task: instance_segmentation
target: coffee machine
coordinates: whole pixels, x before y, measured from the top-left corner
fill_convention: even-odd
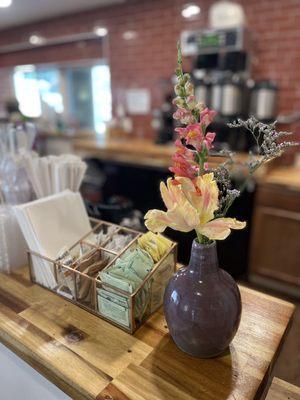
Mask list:
[[[263,80],[255,83],[254,82],[251,90],[250,109],[250,115],[252,115],[261,121],[267,123],[269,123],[277,119],[276,116],[277,95],[278,89],[277,85],[272,82],[267,80]]]
[[[247,118],[249,114],[250,100],[251,88],[250,90],[251,75],[250,66],[251,50],[250,35],[246,28],[240,27],[235,28],[219,29],[207,29],[196,31],[183,32],[181,36],[182,55],[192,57],[193,66],[192,75],[195,86],[195,94],[198,101],[203,101],[208,107],[217,111],[217,115],[213,128],[217,134],[218,141],[215,147],[224,148],[229,147],[237,151],[245,151],[250,149],[252,145],[251,138],[248,141],[248,135],[242,135],[240,131],[228,127],[227,123],[239,118]]]
[[[234,27],[236,28],[212,29],[204,29],[197,31],[184,31],[181,35],[181,47],[183,56],[188,56],[192,61],[191,75],[195,86],[195,95],[198,101],[202,101],[208,107],[217,111],[217,115],[211,128],[217,133],[215,146],[216,150],[230,148],[235,151],[250,151],[256,145],[252,137],[240,129],[229,128],[227,124],[239,118],[247,119],[250,115],[265,123],[276,120],[277,87],[274,83],[267,81],[255,82],[251,77],[251,59],[253,51],[250,33],[245,27]],[[158,140],[161,144],[173,139],[174,122],[171,115],[175,110],[171,103],[173,95],[173,88],[168,93],[160,112],[161,120]]]

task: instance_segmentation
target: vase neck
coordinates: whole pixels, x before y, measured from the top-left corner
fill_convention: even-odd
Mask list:
[[[216,243],[214,242],[210,244],[206,245],[200,244],[194,240],[192,246],[190,259],[188,267],[190,271],[194,271],[195,273],[206,274],[217,272],[218,268],[218,260],[216,247]]]

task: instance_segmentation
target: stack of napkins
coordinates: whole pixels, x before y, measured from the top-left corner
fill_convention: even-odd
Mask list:
[[[26,153],[24,156],[24,162],[28,177],[36,194],[37,198],[41,198],[47,196],[69,189],[74,192],[78,191],[85,173],[87,166],[80,158],[74,155],[67,154],[59,156],[53,156],[39,157],[33,153]]]
[[[91,227],[83,201],[79,193],[74,193],[68,190],[67,191],[37,200],[26,204],[15,206],[15,213],[21,229],[29,249],[53,260],[55,260],[62,248],[71,246],[90,231]],[[54,289],[57,285],[52,263],[49,262],[39,257],[33,257],[33,267],[36,281],[47,287]]]

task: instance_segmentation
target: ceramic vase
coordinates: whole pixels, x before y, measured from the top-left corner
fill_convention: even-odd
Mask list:
[[[178,270],[169,282],[164,295],[164,311],[170,334],[178,347],[185,352],[195,357],[204,358],[214,357],[222,353],[227,349],[239,326],[241,314],[241,299],[239,289],[233,278],[218,266],[216,243],[203,245],[194,240],[192,247],[189,265]]]

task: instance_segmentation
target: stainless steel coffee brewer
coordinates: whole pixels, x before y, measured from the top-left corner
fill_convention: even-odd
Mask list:
[[[250,115],[252,115],[258,119],[264,122],[270,122],[275,120],[276,118],[277,95],[278,89],[276,85],[270,81],[262,81],[254,84],[254,85],[251,91],[250,111]]]
[[[244,89],[247,87],[246,82],[250,75],[249,70],[248,35],[246,30],[242,28],[233,28],[229,29],[207,29],[196,32],[182,33],[182,50],[184,55],[194,55],[194,68],[193,72],[195,87],[195,93],[198,100],[202,101],[210,107],[216,110],[224,120],[231,119],[244,115],[245,111],[244,96]]]
[[[223,148],[229,145],[235,150],[247,150],[247,144],[244,140],[244,135],[240,134],[235,130],[228,128],[227,123],[239,117],[245,117],[247,112],[246,95],[248,91],[247,84],[250,75],[249,64],[248,32],[242,28],[231,28],[229,29],[207,29],[192,33],[183,33],[181,42],[183,54],[192,56],[194,60],[194,68],[192,72],[195,86],[195,93],[197,100],[203,102],[218,113],[213,128],[216,132],[219,143],[215,144]]]
[[[222,118],[227,119],[234,119],[244,114],[244,100],[243,95],[246,89],[245,81],[238,76],[232,75],[220,78],[213,82],[211,86],[211,98],[210,106],[219,113]]]
[[[199,69],[199,70],[195,69],[193,72],[195,90],[195,94],[197,101],[201,101],[205,104],[210,104],[211,88],[211,81],[209,76],[207,76],[207,75],[203,69]]]

